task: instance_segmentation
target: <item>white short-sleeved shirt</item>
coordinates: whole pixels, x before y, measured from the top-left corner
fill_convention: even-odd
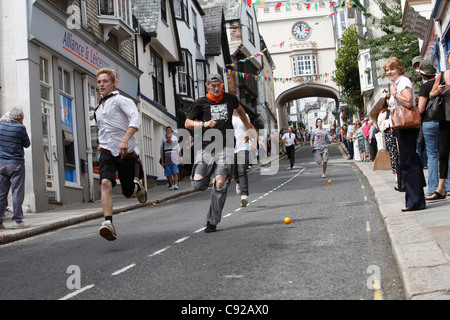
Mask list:
[[[397,85],[397,91],[400,95],[405,88],[411,88],[413,93],[412,100],[413,98],[413,105],[415,105],[415,98],[414,89],[412,83],[409,78],[406,77],[402,75],[400,75],[394,83]],[[405,107],[399,102],[401,101],[396,100],[392,94],[389,101],[389,105],[391,110],[396,107],[396,103],[398,107]],[[392,128],[392,122],[390,116],[390,124]]]
[[[294,133],[286,133],[282,136],[282,140],[287,141],[287,143],[285,143],[285,146],[291,146],[295,144],[295,137],[296,137]]]
[[[104,106],[101,105],[96,109],[95,114],[98,126],[98,136],[100,147],[109,150],[114,157],[119,156],[119,146],[123,138],[129,127],[133,127],[139,130],[142,121],[136,105],[132,100],[120,95],[118,91],[113,91],[114,96],[111,97],[104,102]],[[137,139],[134,135],[128,142],[128,152],[132,153],[138,145]]]

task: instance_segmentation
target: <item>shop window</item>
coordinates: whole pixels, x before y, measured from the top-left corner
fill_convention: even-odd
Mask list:
[[[75,115],[73,102],[71,73],[67,70],[61,67],[58,67],[58,71],[60,95],[61,121],[63,145],[64,165],[65,181],[71,183],[77,183],[76,161],[77,157],[76,155],[75,126],[75,122],[74,115]]]

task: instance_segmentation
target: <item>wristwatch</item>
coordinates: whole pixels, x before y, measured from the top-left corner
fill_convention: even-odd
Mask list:
[[[399,93],[397,92],[395,93],[394,93],[393,97],[396,98],[396,95]]]

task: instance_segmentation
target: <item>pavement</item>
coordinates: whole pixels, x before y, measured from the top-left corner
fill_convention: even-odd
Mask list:
[[[371,188],[385,226],[403,283],[405,293],[407,300],[450,300],[450,198],[428,202],[426,210],[402,213],[401,208],[404,203],[404,194],[394,190],[394,177],[391,170],[373,170],[373,162],[356,162],[348,160],[356,165],[366,178]],[[62,207],[59,209],[45,212],[25,214],[24,221],[31,226],[25,229],[11,229],[10,216],[5,216],[4,221],[5,229],[0,229],[0,245],[6,244],[69,226],[89,220],[103,217],[101,202],[97,201]],[[148,190],[148,201],[142,205],[135,199],[127,199],[120,195],[113,196],[114,214],[149,206],[157,205],[193,193],[188,176],[178,183],[181,188],[173,191],[169,190],[167,185],[159,185]],[[345,148],[340,147],[341,150],[345,156]],[[278,155],[271,160],[278,161]],[[256,167],[249,172],[257,171]],[[383,278],[381,273],[381,287]]]

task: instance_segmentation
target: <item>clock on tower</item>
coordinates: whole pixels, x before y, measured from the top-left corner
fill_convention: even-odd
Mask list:
[[[296,22],[292,28],[292,33],[295,37],[296,39],[301,40],[307,39],[310,36],[311,32],[310,27],[304,22]]]

